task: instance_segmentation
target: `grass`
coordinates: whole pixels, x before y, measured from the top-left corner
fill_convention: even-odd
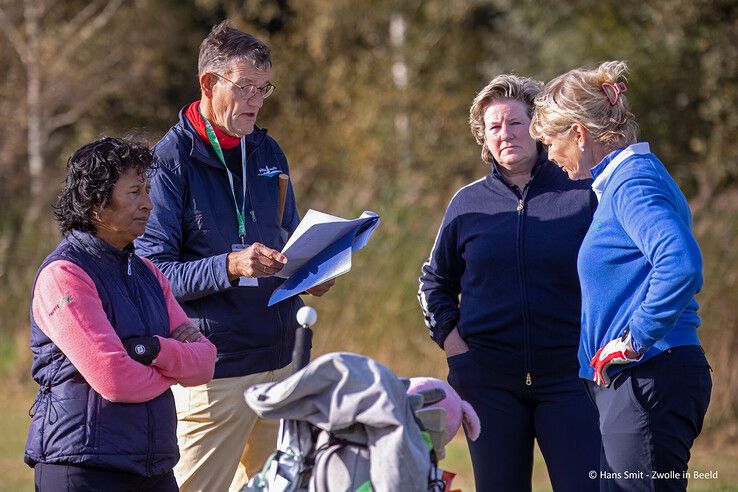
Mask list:
[[[717,478],[691,479],[688,484],[688,491],[707,492],[719,492],[738,491],[738,469],[735,465],[738,461],[738,445],[719,445],[716,441],[717,436],[701,436],[692,451],[692,458],[690,462],[690,472],[717,472]],[[440,463],[441,468],[456,473],[452,488],[468,492],[474,490],[473,472],[465,439],[461,433],[446,447],[446,459]],[[542,455],[536,445],[534,456],[533,474],[532,478],[533,492],[543,492],[552,490]]]
[[[458,489],[468,492],[474,490],[474,480],[468,448],[463,433],[459,433],[446,448],[446,458],[439,464],[442,469],[456,473],[452,486],[454,490]],[[536,446],[534,457],[533,475],[532,480],[533,488],[533,492],[540,492],[551,490],[551,487],[542,455]]]
[[[0,492],[16,492],[33,491],[33,471],[23,463],[22,455],[29,421],[28,410],[34,398],[33,390],[27,387],[8,390],[0,403],[0,437]],[[717,492],[738,491],[738,469],[735,465],[738,461],[738,444],[727,444],[718,442],[718,431],[711,436],[701,436],[693,450],[690,470],[703,472],[716,471],[718,478],[691,480],[688,487],[690,491],[707,492]],[[461,432],[447,447],[445,460],[441,461],[441,467],[457,474],[452,488],[469,492],[474,490],[474,480],[467,446]],[[550,491],[551,487],[541,453],[536,448],[532,481],[534,492]]]
[[[33,491],[33,471],[23,461],[23,451],[30,419],[28,412],[34,397],[33,391],[27,388],[6,390],[4,397],[0,401],[0,449],[0,488],[1,492],[10,492]]]

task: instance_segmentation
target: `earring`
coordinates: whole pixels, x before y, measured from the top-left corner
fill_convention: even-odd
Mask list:
[[[584,150],[584,145],[580,143],[578,147],[580,151],[580,152],[584,152],[585,148]]]

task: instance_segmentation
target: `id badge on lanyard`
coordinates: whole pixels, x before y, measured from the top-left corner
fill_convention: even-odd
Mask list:
[[[258,278],[254,278],[241,276],[239,278],[238,287],[258,287]],[[234,253],[242,250],[250,246],[250,244],[244,244],[239,243],[231,245],[231,249]]]
[[[234,205],[238,226],[238,235],[241,239],[241,243],[232,244],[231,249],[234,253],[246,248],[251,245],[245,243],[245,213],[246,191],[246,177],[245,140],[243,136],[241,140],[242,174],[243,197],[240,211],[236,197],[233,177],[232,173],[226,164],[221,148],[214,131],[209,121],[201,114],[206,128],[206,132],[213,148],[224,167],[227,173]],[[242,277],[239,280],[238,287],[251,287],[258,286],[258,278]]]

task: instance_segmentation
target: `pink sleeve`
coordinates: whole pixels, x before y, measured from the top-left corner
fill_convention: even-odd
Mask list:
[[[94,283],[84,270],[72,262],[61,260],[48,264],[40,273],[35,286],[32,310],[37,325],[68,358],[94,390],[111,402],[138,403],[148,401],[158,396],[175,383],[174,379],[165,376],[156,368],[144,365],[129,357],[119,337],[108,320]]]
[[[180,384],[184,386],[194,386],[204,384],[212,380],[214,374],[216,355],[216,348],[206,337],[201,336],[199,340],[191,343],[185,343],[169,338],[160,338],[160,352],[153,365],[159,369],[162,375],[173,378]]]
[[[153,365],[165,376],[176,379],[178,383],[184,386],[193,386],[207,383],[211,380],[214,374],[215,361],[217,353],[216,347],[204,336],[200,336],[198,341],[190,343],[183,343],[173,339],[160,337],[160,351]],[[157,278],[164,294],[170,321],[170,334],[182,325],[192,323],[172,294],[169,282],[160,270],[149,260],[143,259]]]

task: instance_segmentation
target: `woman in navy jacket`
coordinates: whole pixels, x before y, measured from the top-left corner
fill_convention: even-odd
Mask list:
[[[576,267],[577,252],[591,221],[595,201],[588,182],[571,182],[547,157],[546,153],[531,137],[528,130],[533,108],[533,101],[543,85],[531,79],[509,75],[496,76],[476,97],[470,109],[471,131],[482,148],[482,160],[491,166],[491,173],[459,190],[450,202],[428,261],[422,267],[419,296],[431,337],[445,350],[449,367],[449,382],[475,409],[481,418],[481,436],[469,444],[478,491],[530,491],[534,438],[540,445],[555,490],[572,491],[598,490],[597,483],[589,478],[589,472],[598,468],[600,443],[596,412],[577,377],[577,353],[580,313],[580,293]]]

